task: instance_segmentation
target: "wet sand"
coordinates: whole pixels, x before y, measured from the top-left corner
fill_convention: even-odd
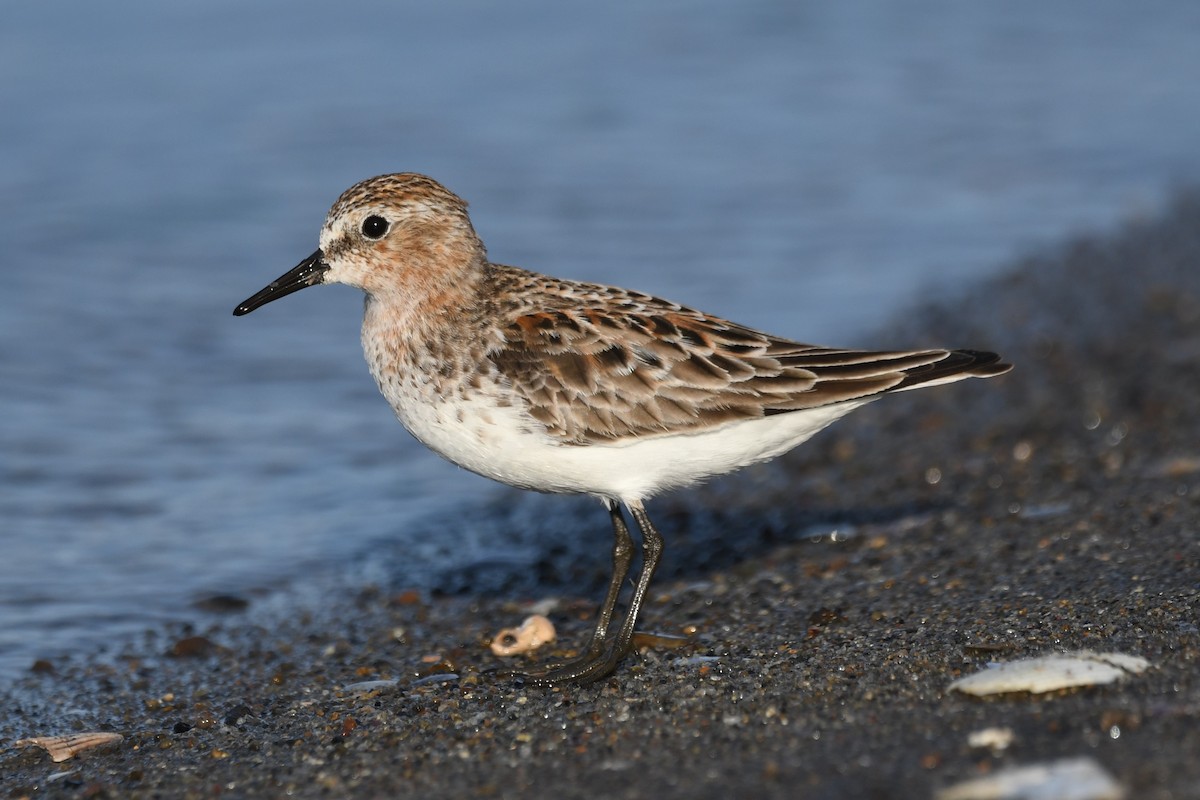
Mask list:
[[[452,536],[456,525],[486,524],[517,542],[546,541],[536,563],[488,565],[417,587],[389,580],[328,588],[316,603],[260,602],[216,621],[198,612],[196,627],[154,631],[104,652],[42,665],[5,692],[0,734],[2,797],[474,797],[479,796],[924,798],[941,788],[1005,768],[1081,756],[1093,758],[1135,798],[1200,798],[1200,275],[1200,197],[1188,196],[1159,218],[1132,223],[1118,232],[1065,244],[960,295],[935,297],[862,346],[950,345],[998,350],[1018,366],[1011,375],[892,397],[857,412],[792,455],[708,487],[660,499],[649,508],[669,543],[667,561],[642,618],[642,630],[689,636],[681,647],[656,646],[629,658],[615,676],[590,687],[547,690],[521,686],[488,670],[528,661],[496,659],[486,647],[494,631],[520,622],[530,601],[558,598],[550,613],[562,637],[534,660],[559,658],[585,639],[608,565],[605,514],[593,503],[513,495],[478,519],[447,520],[429,535]],[[993,662],[1082,648],[1147,657],[1153,669],[1115,685],[981,700],[948,691],[949,682]],[[123,740],[55,765],[41,748],[14,745],[18,738],[92,730],[121,732]],[[969,746],[969,733],[996,726],[1011,728],[1014,742],[1001,752]],[[402,552],[372,555],[376,575],[403,561]]]

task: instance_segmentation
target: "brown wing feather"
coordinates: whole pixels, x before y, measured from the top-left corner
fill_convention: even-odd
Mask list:
[[[626,438],[697,432],[745,420],[857,399],[955,375],[994,375],[1007,369],[994,354],[943,350],[877,352],[838,350],[789,341],[659,299],[621,289],[561,281],[562,294],[523,295],[527,305],[502,332],[503,340],[490,354],[491,361],[550,434],[572,444],[615,442]]]

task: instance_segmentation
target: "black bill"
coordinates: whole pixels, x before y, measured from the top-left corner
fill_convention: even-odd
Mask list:
[[[266,304],[307,287],[323,282],[323,277],[330,267],[324,262],[322,250],[318,250],[295,267],[237,306],[232,313],[236,316],[242,316]]]

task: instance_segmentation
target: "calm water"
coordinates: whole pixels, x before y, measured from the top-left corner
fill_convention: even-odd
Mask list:
[[[569,4],[551,2],[371,3],[350,1],[326,11],[284,3],[9,3],[0,14],[0,575],[0,674],[12,675],[32,661],[187,613],[188,604],[209,593],[277,585],[343,561],[451,505],[494,497],[491,485],[442,463],[410,442],[376,394],[357,347],[359,296],[343,287],[306,292],[240,320],[231,307],[312,251],[326,207],[350,182],[388,170],[428,171],[467,198],[494,259],[570,276],[632,285],[806,340],[903,344],[870,336],[921,292],[960,285],[1026,248],[1156,208],[1171,187],[1200,177],[1200,7],[1189,0],[1143,7],[1125,3],[1047,4],[725,2]]]

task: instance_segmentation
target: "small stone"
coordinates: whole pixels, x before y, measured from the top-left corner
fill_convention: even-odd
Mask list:
[[[246,704],[239,704],[229,711],[224,719],[225,725],[235,726],[241,723],[245,717],[250,716],[252,711]]]
[[[176,641],[167,653],[168,656],[180,658],[187,657],[204,657],[210,655],[219,648],[208,638],[201,636],[189,636]]]

